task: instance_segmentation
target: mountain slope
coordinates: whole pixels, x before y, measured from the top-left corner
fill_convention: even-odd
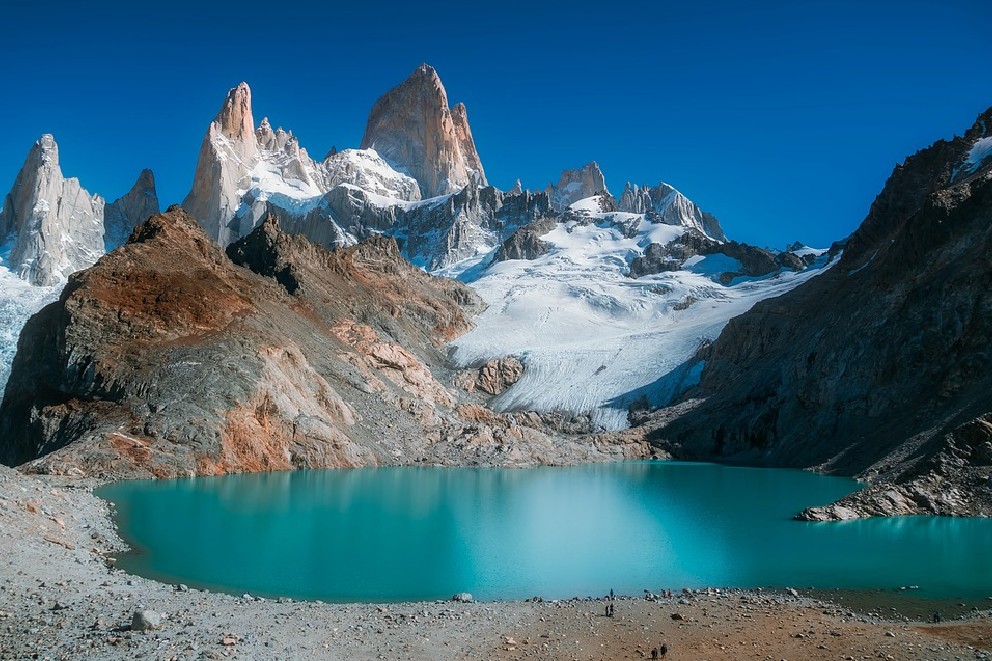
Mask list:
[[[861,476],[874,485],[837,506],[806,513],[811,518],[844,518],[882,514],[931,513],[992,514],[992,379],[992,304],[987,293],[992,285],[992,162],[983,150],[990,140],[991,109],[961,138],[938,142],[898,165],[858,230],[850,237],[838,266],[787,295],[757,304],[752,311],[733,320],[705,355],[707,362],[697,389],[689,394],[696,406],[648,435],[683,458],[720,459],[776,466],[812,467]]]
[[[403,261],[393,240],[378,237],[354,247],[331,252],[283,232],[272,216],[225,252],[180,208],[174,207],[137,228],[126,245],[71,278],[59,301],[44,308],[24,328],[0,413],[0,461],[12,466],[30,460],[25,470],[85,475],[166,476],[311,467],[427,463],[510,465],[571,462],[645,453],[643,444],[603,445],[541,433],[528,418],[494,414],[471,395],[445,385],[453,375],[444,366],[444,343],[468,329],[479,300],[462,284],[431,276]]]

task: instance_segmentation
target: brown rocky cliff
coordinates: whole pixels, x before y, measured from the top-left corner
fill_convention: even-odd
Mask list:
[[[851,500],[845,515],[927,513],[992,514],[992,465],[984,452],[949,454],[948,447],[967,425],[992,410],[992,304],[987,294],[992,284],[992,163],[952,179],[992,115],[991,110],[962,138],[936,143],[897,167],[860,228],[852,235],[840,260],[831,270],[785,295],[759,303],[751,311],[732,320],[708,352],[699,387],[687,395],[694,404],[660,425],[648,435],[681,458],[717,459],[776,466],[808,467],[862,477],[875,485]],[[904,490],[899,499],[884,495],[896,487]]]

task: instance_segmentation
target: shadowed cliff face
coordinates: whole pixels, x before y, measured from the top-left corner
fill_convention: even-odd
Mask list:
[[[878,485],[850,498],[839,510],[807,512],[811,518],[849,518],[855,516],[925,512],[992,514],[989,434],[974,433],[977,418],[992,410],[992,241],[992,163],[963,167],[975,142],[986,135],[992,116],[989,110],[963,138],[940,142],[917,153],[896,169],[860,227],[851,237],[838,264],[827,273],[778,298],[758,303],[751,311],[731,321],[704,357],[707,362],[698,388],[688,394],[695,406],[659,413],[648,436],[684,458],[733,460],[756,464],[818,468],[865,477]]]
[[[25,326],[0,412],[0,461],[31,471],[110,476],[168,476],[330,466],[341,467],[415,462],[508,465],[563,462],[609,456],[617,451],[548,436],[507,415],[497,415],[479,405],[480,400],[448,386],[444,343],[471,328],[470,315],[482,306],[470,289],[454,281],[432,277],[406,263],[392,239],[377,237],[351,248],[331,252],[282,231],[273,216],[224,253],[184,211],[176,206],[135,229],[127,244],[71,278],[59,301],[46,307]],[[644,446],[634,443],[632,452],[643,453]]]

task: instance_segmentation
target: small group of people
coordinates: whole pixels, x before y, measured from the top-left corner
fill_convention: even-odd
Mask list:
[[[653,648],[651,652],[651,658],[654,659],[665,658],[668,652],[668,648],[667,643],[663,643],[657,648]]]

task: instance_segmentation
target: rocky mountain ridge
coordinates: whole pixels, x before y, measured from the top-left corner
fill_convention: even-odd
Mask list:
[[[108,447],[110,418],[132,430],[125,437],[148,440],[135,421],[153,414],[140,409],[151,353],[112,354],[107,343],[134,346],[131,326],[107,328],[77,312],[75,305],[105,311],[128,300],[124,279],[150,282],[139,317],[155,317],[149,295],[171,316],[169,301],[197,295],[221,312],[238,301],[245,305],[220,321],[193,304],[189,312],[213,339],[224,338],[237,317],[260,346],[276,347],[269,314],[278,308],[272,293],[203,248],[205,241],[230,250],[226,258],[283,288],[285,295],[314,309],[326,327],[355,318],[361,330],[333,336],[339,356],[369,352],[380,343],[363,329],[380,316],[381,297],[362,294],[344,312],[333,296],[313,302],[311,289],[341,288],[316,272],[333,262],[322,249],[350,250],[373,262],[375,250],[400,273],[410,273],[402,257],[424,270],[459,278],[478,287],[489,307],[474,330],[449,348],[427,350],[422,337],[395,336],[390,325],[386,340],[416,359],[398,358],[404,384],[418,383],[416,397],[442,411],[387,437],[404,458],[413,452],[443,463],[473,461],[449,444],[426,450],[409,438],[435,438],[436,422],[449,432],[470,421],[487,438],[516,437],[525,453],[506,460],[485,449],[484,462],[563,462],[566,445],[582,457],[602,456],[588,438],[564,442],[557,433],[595,433],[627,426],[629,408],[668,403],[697,381],[699,370],[679,367],[701,343],[714,339],[728,319],[762,299],[790,289],[833,265],[828,257],[775,254],[727,241],[718,222],[670,186],[627,187],[619,201],[610,194],[597,164],[563,173],[558,185],[536,194],[518,184],[508,193],[486,184],[463,106],[448,107],[446,93],[433,69],[421,66],[406,82],[384,95],[371,114],[365,149],[332,149],[321,162],[313,160],[294,135],[263,119],[256,127],[250,87],[244,82],[230,90],[204,137],[184,217],[172,209],[169,222],[182,227],[196,218],[206,235],[170,230],[162,219],[134,235],[126,247],[71,283],[58,305],[68,306],[83,338],[73,351],[105,362],[74,366],[116,386],[91,392],[54,368],[43,378],[27,367],[46,364],[37,353],[27,365],[18,361],[8,398],[18,422],[9,429],[31,428],[35,439],[10,455],[9,462],[48,454],[34,469],[52,471],[56,459],[89,472]],[[235,370],[226,401],[205,388],[149,428],[168,442],[154,468],[129,464],[125,471],[204,472],[201,462],[221,462],[220,471],[311,465],[354,465],[407,460],[372,449],[372,431],[293,393],[324,387],[249,351],[244,372]],[[250,462],[226,458],[227,417],[238,402],[255,402],[261,389],[284,390],[284,377],[293,382],[274,425],[277,449],[253,448]],[[157,206],[152,175],[143,173],[128,195],[111,205],[114,219]],[[198,268],[210,286],[182,281],[159,252],[182,264],[181,244],[207,261]],[[372,419],[391,423],[407,414],[406,396],[373,396]],[[156,382],[181,390],[176,373],[205,384],[226,383],[216,374],[183,367],[176,372],[155,371]],[[341,367],[303,340],[292,340],[318,373],[341,379]],[[278,310],[280,337],[295,338],[314,333],[295,311]],[[316,446],[284,434],[286,421],[298,419],[318,426]],[[62,404],[31,409],[27,402],[41,394],[31,383],[39,383]],[[229,338],[219,345],[205,344],[190,351],[220,356],[237,349]],[[340,406],[367,400],[367,388],[357,386],[341,394]],[[116,294],[117,299],[101,299],[92,287],[74,288],[88,278]],[[167,294],[156,289],[176,278],[180,291]],[[115,220],[113,235],[125,235],[129,224]],[[243,292],[229,302],[218,297],[221,290]],[[152,342],[192,342],[185,335]],[[419,364],[442,375],[428,380]],[[276,461],[279,453],[307,458]],[[442,184],[451,192],[428,197]],[[189,321],[183,317],[170,323],[181,329]],[[193,416],[187,425],[169,416]],[[571,346],[569,360],[555,352]],[[235,434],[237,448],[250,441]],[[38,341],[38,326],[26,333]],[[260,429],[245,418],[243,428]],[[199,410],[210,402],[212,415]]]
[[[310,467],[426,463],[509,465],[564,463],[621,456],[644,456],[645,444],[585,442],[535,430],[543,424],[536,418],[493,413],[470,393],[450,385],[455,374],[445,368],[444,343],[468,329],[479,302],[470,289],[454,281],[433,277],[405,263],[391,238],[377,237],[350,248],[330,252],[298,236],[286,235],[272,216],[225,252],[179,207],[138,226],[125,246],[101,258],[95,266],[72,276],[60,299],[32,318],[23,331],[0,413],[0,461],[32,471],[66,474],[157,477]],[[480,384],[509,378],[503,369],[496,378],[479,373]]]
[[[463,105],[448,106],[447,93],[434,68],[422,64],[405,81],[382,96],[371,110],[360,149],[331,150],[321,163],[310,158],[290,131],[273,130],[267,118],[254,130],[251,90],[244,82],[231,90],[211,124],[203,141],[192,189],[182,206],[205,225],[208,234],[224,246],[248,234],[267,214],[276,214],[288,232],[301,233],[325,247],[348,246],[381,232],[396,237],[406,258],[425,269],[456,274],[460,262],[481,258],[495,249],[517,229],[545,217],[564,213],[572,203],[605,192],[604,201],[617,205],[606,189],[604,176],[594,161],[580,170],[565,170],[557,186],[549,186],[544,194],[527,191],[518,183],[507,193],[488,186]],[[657,222],[696,227],[718,241],[726,240],[718,222],[672,188],[661,183],[652,206],[632,213],[650,214]]]
[[[35,286],[48,287],[64,282],[72,272],[92,265],[100,255],[122,243],[133,227],[159,211],[152,171],[144,169],[129,192],[108,205],[103,198],[82,188],[78,178],[64,178],[59,161],[59,148],[52,134],[44,134],[32,147],[0,211],[0,237],[11,244],[9,253],[3,256],[3,266]]]
[[[645,436],[682,458],[727,461],[774,466],[804,467],[859,476],[871,486],[831,506],[807,510],[804,519],[837,519],[896,514],[957,514],[992,515],[992,435],[988,416],[992,408],[989,346],[992,312],[987,293],[992,283],[992,160],[982,155],[992,124],[991,108],[960,138],[939,141],[897,166],[862,224],[847,241],[836,268],[783,296],[758,303],[751,311],[732,320],[718,339],[698,355],[705,363],[698,385],[675,410],[660,411],[648,423]]]

